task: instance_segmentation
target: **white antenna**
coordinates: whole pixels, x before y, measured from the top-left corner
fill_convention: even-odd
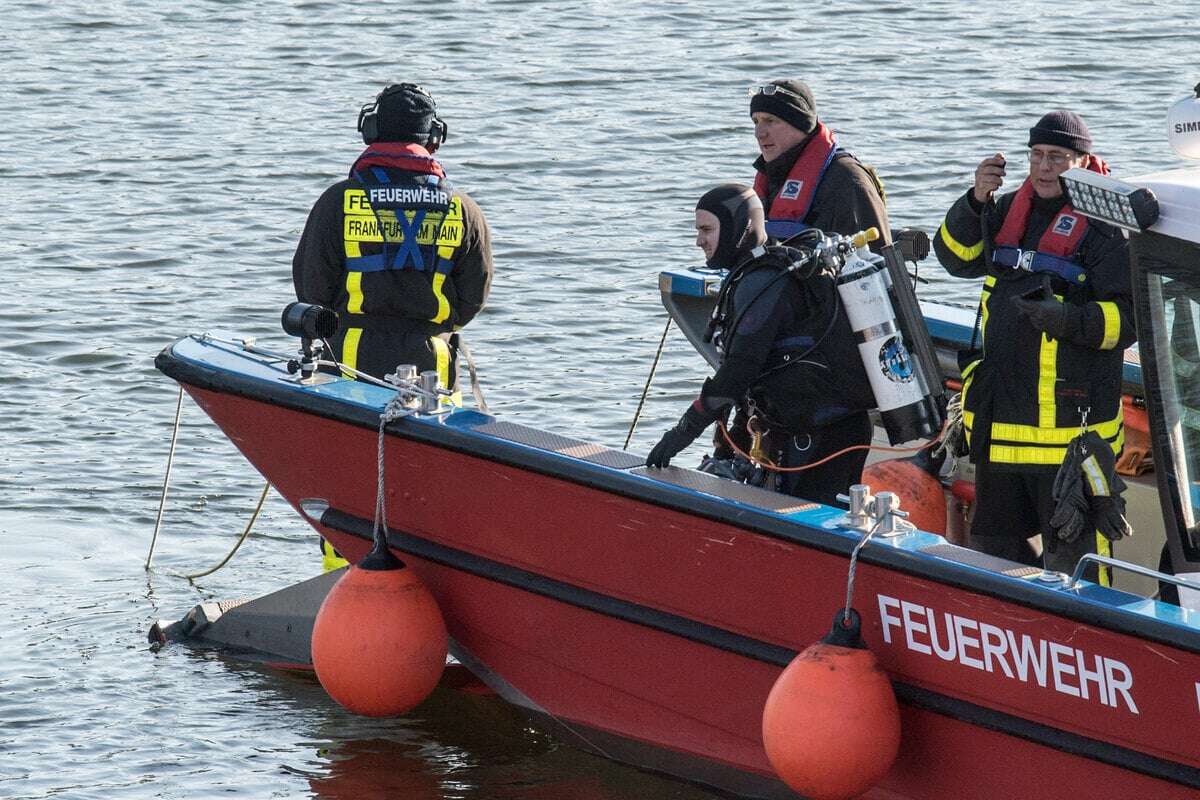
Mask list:
[[[1180,156],[1190,159],[1200,159],[1200,84],[1197,85],[1192,96],[1181,99],[1170,108],[1167,117],[1168,140],[1171,146]]]

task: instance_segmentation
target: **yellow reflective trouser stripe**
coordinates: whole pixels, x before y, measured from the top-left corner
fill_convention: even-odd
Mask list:
[[[1065,459],[1067,448],[1063,446],[1018,446],[993,443],[989,451],[989,460],[994,463],[1058,465]],[[1116,439],[1111,444],[1114,454],[1120,451],[1124,443],[1124,433],[1123,428]],[[1070,430],[1073,435],[1078,435],[1079,429],[1055,429],[1055,434],[1065,430]]]
[[[1055,388],[1057,380],[1057,360],[1058,340],[1049,338],[1042,333],[1039,360],[1039,376],[1037,394],[1039,428],[1046,429],[1055,427],[1057,419]]]
[[[944,222],[939,229],[939,234],[943,242],[955,256],[964,261],[972,261],[981,255],[983,248],[982,238],[976,245],[968,247],[959,242],[950,235]]]
[[[342,346],[341,362],[343,366],[353,369],[357,368],[357,352],[362,334],[363,329],[359,328],[348,328]],[[344,377],[352,379],[354,378],[353,374],[343,369],[342,373]]]
[[[362,314],[363,297],[361,285],[362,277],[362,272],[353,271],[347,274],[346,283],[346,288],[348,296],[347,307],[348,312],[354,314]]]
[[[451,369],[452,365],[450,349],[448,344],[443,338],[435,336],[429,338],[435,357],[439,383],[442,387],[449,387],[451,383]],[[462,406],[461,392],[456,389],[452,396],[441,398],[440,402],[458,407]]]
[[[344,558],[340,556],[328,541],[322,539],[322,564],[324,572],[329,572],[348,565],[349,562]]]
[[[1097,530],[1096,535],[1096,551],[1099,556],[1112,557],[1113,554],[1111,542]],[[1111,586],[1111,569],[1106,566],[1099,566],[1098,571],[1100,585],[1107,587]]]
[[[438,310],[434,317],[430,319],[431,322],[438,323],[444,322],[449,316],[450,312],[450,305],[442,290],[444,284],[446,279],[446,275],[441,273],[437,273],[433,276],[432,285],[432,290],[438,304]]]
[[[1064,446],[1079,434],[1080,430],[1078,426],[1055,427],[1042,427],[1020,424],[995,422],[991,427],[993,439],[1010,442],[1053,445],[1060,444]],[[1107,440],[1117,436],[1122,432],[1123,415],[1119,415],[1113,419],[1095,424],[1089,423],[1088,428]]]
[[[1118,342],[1120,331],[1120,313],[1115,303],[1109,301],[1097,302],[1103,313],[1104,323],[1104,336],[1099,348],[1105,350],[1114,348]]]

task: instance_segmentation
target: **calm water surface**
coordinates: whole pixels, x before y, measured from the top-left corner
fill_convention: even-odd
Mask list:
[[[702,798],[704,790],[607,764],[530,730],[504,707],[476,696],[444,691],[404,720],[365,722],[338,709],[313,682],[178,645],[151,654],[143,637],[152,619],[177,617],[202,599],[257,595],[317,572],[315,537],[276,496],[233,563],[195,587],[171,574],[214,564],[241,533],[262,481],[194,406],[186,402],[170,501],[152,573],[143,572],[166,457],[177,389],[151,366],[154,354],[177,336],[210,329],[234,329],[284,348],[277,312],[291,297],[290,257],[311,202],[356,156],[356,108],[390,80],[418,80],[434,91],[452,133],[442,154],[453,179],[480,201],[493,227],[497,273],[490,304],[468,331],[493,411],[522,422],[621,446],[665,321],[655,288],[658,269],[699,263],[689,227],[694,200],[716,182],[752,178],[746,85],[774,77],[801,76],[813,84],[822,118],[886,180],[893,225],[934,228],[983,155],[1024,151],[1024,132],[1043,111],[1066,104],[1086,116],[1102,155],[1127,176],[1174,164],[1163,134],[1165,108],[1200,80],[1193,2],[1139,4],[1135,23],[1120,3],[781,3],[449,2],[418,14],[408,5],[318,2],[6,3],[0,35],[0,256],[8,284],[0,311],[0,474],[3,478],[0,656],[0,797],[207,797],[211,796],[475,798]],[[706,370],[679,335],[669,341],[632,450],[646,451],[696,391]],[[971,303],[977,290],[928,265],[928,296]]]

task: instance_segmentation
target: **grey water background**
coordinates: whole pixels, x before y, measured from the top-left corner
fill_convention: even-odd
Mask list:
[[[695,198],[717,182],[752,179],[746,86],[773,77],[800,76],[813,86],[822,118],[886,180],[892,224],[933,230],[982,157],[1000,149],[1010,156],[1010,188],[1019,181],[1026,130],[1043,111],[1064,105],[1081,112],[1118,176],[1176,166],[1165,140],[1165,110],[1200,79],[1194,3],[766,2],[449,2],[433,6],[353,2],[36,3],[0,1],[0,254],[5,286],[0,312],[0,798],[134,797],[701,798],[705,790],[601,761],[560,744],[487,699],[445,690],[402,720],[366,721],[342,711],[310,680],[179,645],[151,653],[144,636],[153,619],[175,619],[201,600],[258,595],[319,571],[315,537],[278,496],[271,497],[251,537],[229,566],[193,586],[172,574],[211,566],[231,547],[254,506],[263,481],[190,401],[185,401],[171,492],[152,572],[144,571],[172,429],[177,388],[152,368],[153,356],[178,335],[230,328],[285,349],[277,312],[291,299],[290,258],[312,200],[356,157],[356,109],[388,81],[415,80],[433,90],[451,132],[441,156],[452,178],[479,201],[492,225],[497,272],[489,305],[467,331],[493,411],[507,418],[616,446],[622,445],[666,320],[657,296],[657,270],[700,263],[691,228]],[[645,452],[697,391],[706,367],[677,333],[669,338],[631,450]],[[926,262],[924,296],[971,304],[978,290]]]

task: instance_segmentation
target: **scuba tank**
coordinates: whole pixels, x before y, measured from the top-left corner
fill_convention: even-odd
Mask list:
[[[842,257],[843,265],[836,282],[839,295],[855,337],[889,441],[893,445],[935,435],[941,427],[941,414],[931,389],[932,381],[922,360],[913,357],[897,318],[891,297],[891,280],[884,259],[870,252],[866,243],[879,237],[878,230],[872,228],[853,237],[832,236],[818,248],[826,259]],[[939,380],[936,389],[942,390]]]

